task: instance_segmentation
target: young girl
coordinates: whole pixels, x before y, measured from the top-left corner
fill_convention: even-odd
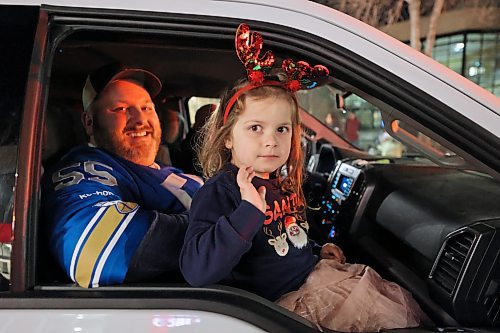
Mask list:
[[[267,79],[258,83],[243,81],[225,94],[218,110],[214,112],[206,125],[199,159],[206,177],[210,178],[194,197],[191,206],[189,224],[180,260],[181,270],[188,283],[194,286],[203,286],[216,283],[227,284],[248,290],[273,301],[281,297],[278,303],[319,325],[338,330],[355,331],[373,328],[372,323],[381,326],[374,329],[413,326],[418,326],[418,316],[414,315],[412,308],[420,309],[407,292],[398,287],[386,292],[388,283],[377,275],[376,282],[382,286],[370,294],[369,301],[374,294],[388,311],[385,315],[372,310],[381,310],[370,303],[356,302],[356,312],[344,313],[341,324],[337,325],[332,317],[347,299],[350,292],[363,275],[361,270],[343,269],[344,257],[341,250],[331,243],[320,247],[308,239],[307,232],[309,227],[305,218],[305,202],[301,188],[303,173],[303,153],[300,142],[301,132],[297,101],[286,85],[277,80]],[[343,283],[332,295],[330,281],[342,282],[349,279],[350,284]],[[360,318],[368,322],[359,322],[358,309],[374,316]],[[301,299],[308,299],[312,303],[304,304]],[[366,297],[358,292],[357,300]],[[308,297],[321,294],[321,298]],[[323,260],[318,263],[318,254]],[[399,315],[396,321],[390,318]],[[305,288],[312,285],[313,290]]]

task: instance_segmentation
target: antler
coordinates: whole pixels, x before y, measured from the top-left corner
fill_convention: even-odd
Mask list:
[[[294,62],[292,59],[289,58],[282,61],[282,68],[286,74],[288,78],[288,83],[287,85],[288,89],[294,92],[300,89],[311,89],[317,86],[322,83],[328,79],[329,71],[325,66],[321,65],[316,65],[312,68],[307,62],[303,61]]]
[[[280,235],[283,227],[282,222],[279,222],[278,225],[278,232]]]
[[[268,227],[264,227],[263,229],[265,234],[272,237],[273,238],[275,238],[272,232]]]
[[[300,61],[296,63],[290,59],[285,59],[282,64],[282,68],[286,73],[288,81],[284,82],[274,78],[265,79],[265,77],[270,71],[275,61],[273,53],[269,51],[259,58],[263,43],[262,35],[256,32],[250,32],[249,26],[245,24],[240,24],[236,32],[235,41],[235,47],[237,55],[240,60],[246,68],[249,84],[239,88],[228,101],[224,109],[223,120],[223,124],[226,124],[228,116],[232,108],[240,96],[246,92],[262,85],[275,86],[280,86],[288,90],[293,93],[300,89],[309,89],[314,88],[328,79],[329,71],[325,66],[317,65],[311,68],[308,63],[304,61]]]
[[[247,70],[249,78],[252,80],[263,80],[264,74],[262,71],[267,72],[274,64],[275,59],[272,51],[267,51],[260,59],[259,57],[263,44],[263,39],[261,34],[256,32],[250,32],[249,26],[245,24],[240,24],[237,30],[235,38],[235,46],[238,57]]]

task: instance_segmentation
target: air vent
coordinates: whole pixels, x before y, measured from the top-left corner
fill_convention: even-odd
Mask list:
[[[500,297],[496,296],[491,296],[486,298],[484,304],[487,310],[487,315],[488,317],[494,325],[500,325]]]
[[[459,278],[459,275],[466,260],[473,243],[475,235],[469,231],[464,231],[454,235],[447,239],[433,270],[432,278],[440,285],[451,295]]]

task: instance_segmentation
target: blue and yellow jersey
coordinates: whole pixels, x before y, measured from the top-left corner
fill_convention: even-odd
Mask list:
[[[83,146],[75,148],[62,158],[57,165],[44,175],[42,196],[44,220],[48,227],[51,249],[59,263],[73,281],[84,287],[93,287],[123,283],[130,265],[132,258],[154,222],[160,220],[164,223],[178,223],[178,218],[168,222],[168,214],[182,213],[190,208],[191,198],[201,185],[201,180],[194,176],[182,174],[178,169],[171,167],[164,167],[159,170],[135,164],[96,148]],[[171,229],[176,231],[166,236],[178,242],[175,238],[184,238],[185,226],[174,225]],[[174,261],[178,259],[178,252],[173,253],[157,253],[158,256],[177,256]],[[170,242],[169,238],[161,241]]]

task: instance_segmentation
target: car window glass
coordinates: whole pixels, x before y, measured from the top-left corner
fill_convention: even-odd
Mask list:
[[[0,43],[2,51],[0,53],[0,94],[0,116],[2,120],[0,124],[0,273],[5,279],[10,279],[10,258],[13,224],[13,207],[18,146],[20,133],[21,116],[22,112],[24,95],[34,37],[36,19],[38,15],[38,9],[24,6],[1,6],[0,13]]]
[[[188,102],[189,119],[190,121],[191,126],[194,124],[195,120],[196,111],[201,107],[207,104],[214,104],[218,105],[220,99],[216,98],[196,97],[191,97]]]
[[[372,155],[388,157],[401,157],[410,150],[403,144],[389,135],[384,128],[384,123],[382,119],[381,112],[379,108],[355,94],[351,93],[347,94],[330,86],[324,86],[311,90],[300,91],[296,94],[301,107],[314,116],[324,124],[354,146]]]
[[[299,91],[297,95],[300,106],[315,117],[350,144],[372,156],[394,158],[408,157],[423,162],[433,162],[449,166],[462,167],[468,166],[464,159],[456,154],[452,149],[444,146],[406,122],[399,119],[395,119],[387,113],[362,97],[354,93],[336,89],[330,86],[323,86],[313,90]]]
[[[416,149],[408,149],[404,155],[409,156],[421,155],[419,152],[430,158],[431,160],[444,165],[460,167],[466,165],[471,168],[462,157],[458,155],[452,150],[449,148],[444,146],[418,130],[409,124],[401,120],[395,119],[390,122],[391,131],[394,137],[399,138],[403,141],[413,145]]]

